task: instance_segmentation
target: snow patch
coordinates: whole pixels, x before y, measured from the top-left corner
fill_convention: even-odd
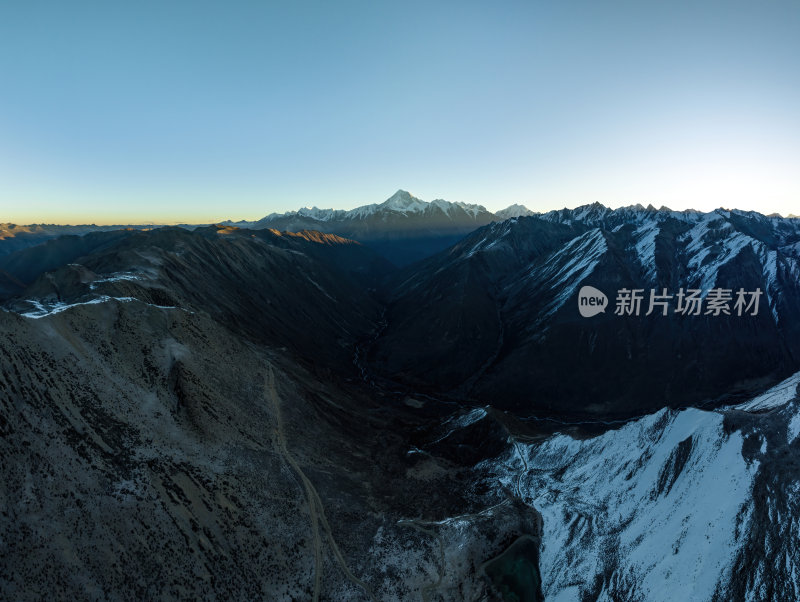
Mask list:
[[[445,439],[457,430],[465,428],[483,419],[487,414],[486,408],[476,408],[466,413],[454,417],[442,424],[446,428],[445,432],[434,441],[431,443],[437,443]]]
[[[656,242],[656,238],[660,232],[660,225],[656,222],[642,224],[634,233],[636,240],[634,247],[639,261],[643,269],[647,279],[654,281],[656,276],[655,250]]]
[[[536,267],[528,273],[527,277],[541,283],[554,293],[553,297],[543,308],[538,320],[540,323],[559,309],[575,292],[579,284],[590,275],[608,249],[604,235],[600,229],[594,229],[572,240],[562,249],[556,252],[544,262],[544,267]]]
[[[795,412],[790,420],[788,424],[787,431],[787,435],[788,443],[792,443],[797,437],[800,432],[800,412]]]
[[[111,282],[132,281],[139,281],[147,279],[146,275],[137,273],[130,273],[127,272],[123,273],[116,273],[95,279],[89,285],[90,290],[95,290],[98,284]]]
[[[735,409],[753,412],[772,409],[786,404],[796,398],[798,393],[798,384],[800,384],[800,372],[798,372],[768,390],[762,394],[747,402],[733,406]]]
[[[162,306],[144,302],[134,297],[112,297],[104,295],[87,301],[74,303],[57,302],[45,304],[38,300],[29,299],[25,301],[34,307],[33,311],[18,313],[25,318],[38,319],[63,312],[75,307],[105,303],[112,301],[122,302],[120,303],[139,302],[148,306],[160,309],[183,309],[175,306]]]

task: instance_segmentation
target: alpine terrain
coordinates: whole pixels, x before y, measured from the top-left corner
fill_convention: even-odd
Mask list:
[[[78,231],[6,248],[0,263],[0,598],[11,600],[65,599],[350,600],[795,600],[800,598],[800,311],[800,219],[724,209],[707,213],[638,206],[613,210],[597,204],[536,215],[518,204],[495,214],[473,204],[422,201],[401,190],[385,202],[349,211],[310,209],[244,222],[199,226]]]

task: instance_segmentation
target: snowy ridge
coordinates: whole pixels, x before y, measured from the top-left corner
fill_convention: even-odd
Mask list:
[[[587,587],[575,583],[593,584],[593,576],[611,575],[595,594],[599,600],[643,598],[649,600],[710,600],[719,583],[728,579],[738,546],[737,525],[748,518],[740,513],[747,501],[758,464],[746,462],[741,453],[743,440],[740,434],[725,435],[719,413],[690,410],[674,413],[664,410],[595,438],[582,441],[558,434],[540,446],[518,442],[503,464],[498,478],[506,487],[517,488],[522,498],[540,511],[545,521],[540,563],[546,599],[578,600]]]
[[[676,213],[666,208],[656,209],[651,205],[647,207],[639,204],[612,209],[599,203],[583,205],[571,210],[566,208],[541,214],[541,218],[556,223],[581,223],[591,226],[612,229],[617,225],[625,223],[640,224],[646,220],[651,219],[654,215],[662,218],[667,215],[672,215]]]
[[[487,417],[488,414],[486,408],[475,408],[463,414],[459,415],[457,414],[447,420],[442,424],[443,432],[438,438],[430,443],[433,444],[440,442],[448,437],[456,431],[467,427]]]
[[[720,267],[738,255],[744,247],[754,242],[752,238],[735,230],[730,223],[719,219],[717,211],[707,215],[694,227],[685,234],[682,241],[686,243],[686,251],[689,258],[688,267],[694,271],[691,281],[687,284],[701,289],[704,293],[715,286],[718,273]]]
[[[537,266],[528,272],[526,278],[535,280],[542,287],[552,292],[553,296],[549,302],[545,304],[538,318],[539,323],[557,311],[567,300],[573,296],[579,284],[588,278],[597,265],[601,257],[609,250],[603,233],[600,229],[596,228],[572,240],[562,249],[551,255],[541,266]]]
[[[663,410],[628,422],[618,429],[587,438],[558,433],[534,441],[509,436],[505,455],[479,463],[489,483],[511,492],[541,513],[543,521],[540,567],[544,596],[549,600],[644,600],[648,601],[746,599],[795,599],[800,592],[800,552],[795,544],[800,533],[800,483],[790,471],[783,481],[777,476],[785,473],[775,458],[791,460],[791,449],[800,435],[800,371],[748,402],[713,411],[695,409]],[[728,417],[756,413],[770,410],[771,419],[755,423],[748,419],[728,423]],[[754,541],[765,547],[762,552],[750,548]],[[459,422],[448,420],[451,428]]]
[[[485,408],[475,408],[462,415],[456,415],[445,424],[453,429],[464,428],[482,419],[487,416],[487,412]]]
[[[798,411],[798,408],[795,408],[795,412],[788,424],[787,429],[787,440],[790,444],[794,442],[800,434],[800,411]],[[800,583],[800,579],[797,579],[797,583]]]
[[[704,212],[692,209],[677,211],[663,206],[657,209],[650,204],[646,207],[640,204],[625,206],[613,209],[599,203],[592,203],[569,209],[554,210],[538,215],[548,221],[560,223],[581,223],[592,226],[601,226],[612,230],[618,229],[620,225],[629,224],[639,225],[646,221],[661,221],[672,219],[689,224],[697,224],[704,221],[713,221],[719,219],[729,221],[733,218],[738,217],[761,222],[786,244],[786,240],[800,236],[800,220],[787,218],[776,215],[765,216],[755,211],[750,211],[719,209],[709,212]]]
[[[308,207],[301,208],[295,213],[300,216],[305,217],[319,221],[328,221],[345,212],[332,209],[321,209],[315,206],[310,208]]]
[[[766,295],[767,304],[773,316],[775,323],[778,324],[780,318],[778,313],[777,302],[781,292],[777,281],[779,268],[778,263],[778,252],[768,249],[763,243],[755,242],[752,245],[758,256],[762,265],[765,277]],[[796,267],[797,262],[794,262]]]
[[[467,258],[472,257],[475,253],[495,248],[510,233],[512,224],[516,222],[516,217],[509,220],[501,222],[493,222],[487,227],[485,235],[472,246],[465,256]]]
[[[475,219],[482,213],[488,213],[484,206],[459,202],[451,202],[440,199],[436,199],[430,202],[426,202],[403,190],[399,190],[382,203],[376,203],[360,206],[350,210],[322,209],[315,206],[302,208],[281,214],[273,213],[259,221],[266,221],[289,217],[300,217],[320,222],[355,220],[363,220],[382,213],[397,214],[405,216],[431,214],[437,212],[441,212],[453,219],[459,211]]]
[[[795,258],[796,259],[800,259],[800,242],[792,244],[788,244],[782,247],[781,251],[787,255]]]
[[[725,433],[723,413],[689,409],[674,413],[666,409],[594,438],[581,440],[556,434],[540,445],[515,441],[503,459],[483,462],[483,467],[506,488],[513,491],[542,514],[544,526],[540,565],[546,600],[580,600],[587,596],[596,600],[641,599],[652,601],[711,600],[726,588],[751,524],[753,486],[760,462],[747,460],[742,453],[744,440],[740,432]]]
[[[706,214],[688,231],[679,240],[685,244],[685,249],[688,259],[688,266],[692,272],[689,285],[702,289],[704,293],[715,286],[720,268],[733,259],[749,245],[759,259],[764,277],[766,304],[771,312],[776,324],[780,321],[777,304],[781,294],[778,274],[785,273],[784,278],[791,278],[800,273],[797,260],[790,255],[784,256],[761,241],[738,230],[728,219],[732,214],[741,216],[742,212],[727,212],[718,210],[712,213]],[[764,218],[774,222],[783,218]]]
[[[105,283],[127,281],[139,281],[148,279],[148,276],[142,273],[125,272],[123,273],[117,273],[98,278],[92,281],[89,285],[90,290],[95,290],[98,284]]]
[[[161,306],[144,302],[134,297],[114,297],[103,295],[87,301],[71,303],[60,302],[50,303],[45,303],[39,300],[31,299],[25,301],[35,308],[32,311],[19,313],[23,317],[34,319],[38,319],[57,314],[80,306],[100,304],[114,301],[122,303],[139,302],[145,305],[161,309],[183,309],[175,306]]]
[[[378,206],[382,208],[403,213],[415,213],[424,211],[429,204],[403,190],[398,190],[394,195]]]
[[[776,408],[786,404],[795,399],[798,395],[798,387],[800,384],[800,371],[750,401],[734,406],[735,409],[747,411],[762,411]]]
[[[506,208],[495,212],[495,216],[502,220],[513,218],[536,215],[538,215],[537,213],[520,204],[513,204]]]
[[[382,203],[363,206],[343,213],[340,217],[355,219],[362,219],[384,211],[388,211],[405,215],[430,213],[438,210],[451,218],[459,210],[474,218],[486,210],[483,206],[458,202],[451,202],[440,199],[436,199],[430,202],[424,201],[403,190],[398,190],[394,195]]]
[[[655,257],[656,238],[660,231],[659,223],[655,223],[645,223],[637,228],[635,232],[636,242],[634,247],[638,260],[641,265],[646,278],[651,281],[655,280],[657,271]]]

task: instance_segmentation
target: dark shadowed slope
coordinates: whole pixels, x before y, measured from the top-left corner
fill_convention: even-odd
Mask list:
[[[508,220],[478,230],[452,248],[396,276],[387,318],[389,324],[371,352],[378,372],[416,387],[489,402],[520,412],[572,415],[621,416],[681,403],[722,402],[716,398],[751,394],[800,368],[800,222],[745,212],[675,212],[635,207],[613,211],[601,206],[587,206],[576,210]],[[675,297],[666,317],[659,306],[647,317],[650,289],[674,295],[682,288],[715,289],[762,291],[758,316],[710,315],[689,316],[676,313]],[[608,295],[610,308],[588,320],[578,313],[578,293],[582,285],[593,285]],[[623,288],[644,290],[640,315],[614,315],[616,293]]]
[[[267,230],[249,231],[219,226],[190,231],[180,228],[163,228],[147,232],[133,231],[87,235],[84,239],[103,243],[84,256],[71,245],[79,241],[54,242],[10,256],[20,261],[29,256],[37,257],[44,248],[69,246],[68,251],[47,265],[57,262],[62,267],[42,274],[9,305],[19,312],[44,314],[73,304],[94,302],[107,298],[133,298],[159,306],[179,307],[191,311],[201,311],[252,340],[287,347],[307,361],[344,370],[351,366],[351,349],[356,340],[372,329],[381,309],[368,291],[369,284],[393,268],[384,259],[359,244],[335,236],[316,233],[286,234]]]
[[[10,223],[0,223],[0,257],[34,246],[40,245],[50,240],[66,236],[82,236],[86,234],[128,229],[149,230],[155,226],[149,225],[110,225],[98,226],[93,224],[85,225],[38,224],[26,225],[21,225]],[[183,226],[191,229],[197,226],[189,225]]]
[[[473,488],[475,472],[470,465],[453,463],[450,452],[414,454],[407,441],[425,444],[419,430],[440,420],[442,408],[419,411],[397,399],[345,380],[356,338],[370,329],[378,308],[361,283],[382,260],[352,242],[313,233],[295,235],[211,227],[194,233],[168,229],[134,235],[42,276],[0,316],[0,598],[18,600],[57,599],[247,599],[360,600],[413,599],[429,595],[486,597],[490,586],[479,567],[521,536],[539,537],[538,514],[501,490]]]

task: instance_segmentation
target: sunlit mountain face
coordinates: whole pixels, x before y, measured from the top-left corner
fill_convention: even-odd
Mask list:
[[[495,214],[477,205],[420,200],[401,190],[386,201],[349,211],[304,209],[255,221],[186,227],[70,230],[7,227],[0,243],[0,484],[0,591],[3,598],[193,599],[360,600],[792,600],[800,596],[797,505],[800,454],[800,220],[737,210],[681,211],[634,206],[613,210],[598,204],[538,214],[516,205]]]

